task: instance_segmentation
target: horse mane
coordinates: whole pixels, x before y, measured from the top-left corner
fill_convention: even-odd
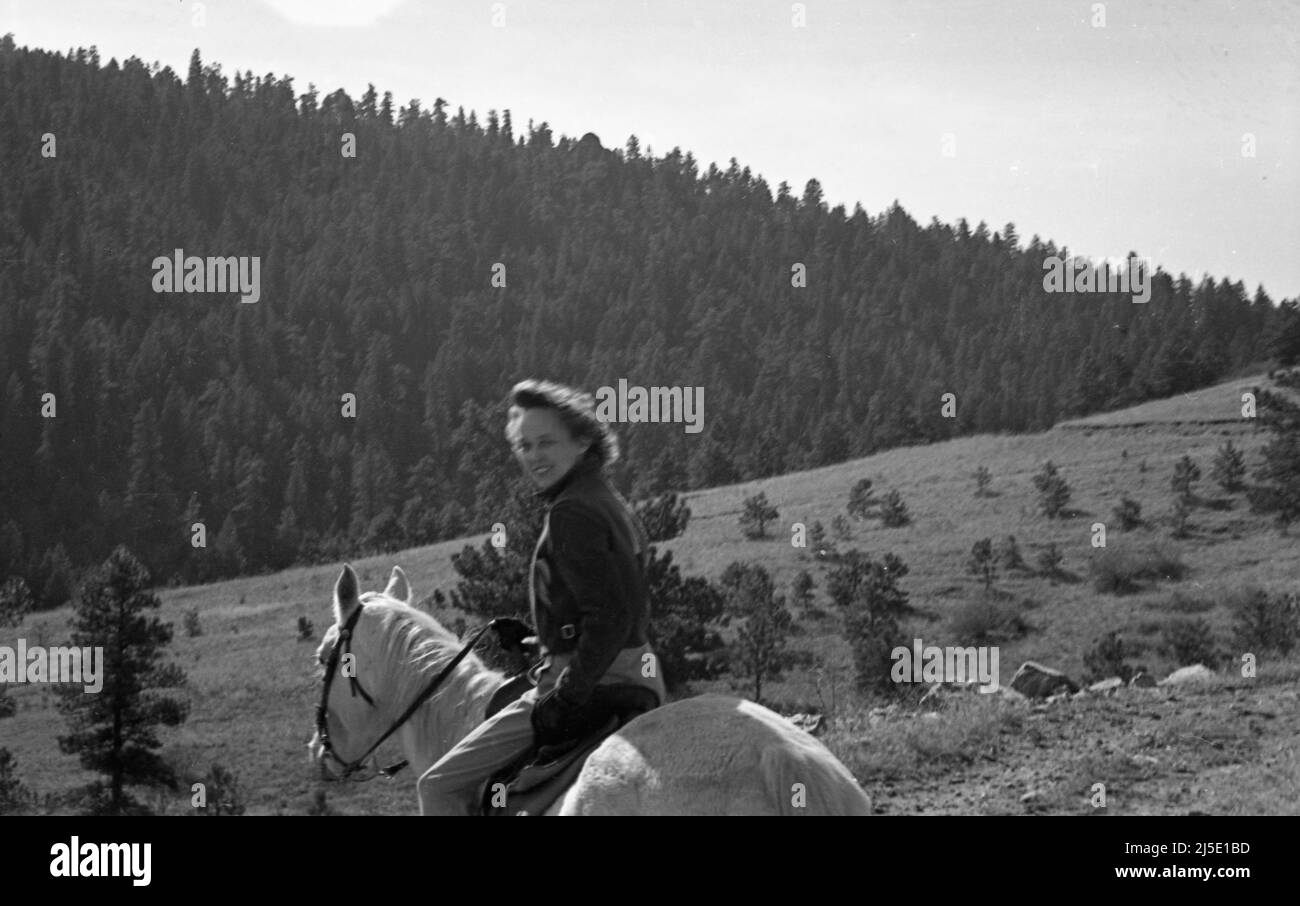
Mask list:
[[[377,616],[380,630],[378,658],[383,670],[388,673],[399,701],[412,700],[425,686],[459,651],[460,639],[431,615],[381,592],[364,592],[359,597],[361,603]],[[457,667],[452,677],[463,679],[484,674],[487,668],[476,654],[470,651]]]

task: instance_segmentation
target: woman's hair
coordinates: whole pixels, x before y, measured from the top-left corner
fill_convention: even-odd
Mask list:
[[[619,459],[619,447],[616,434],[609,426],[596,417],[594,399],[592,395],[559,383],[534,379],[527,379],[516,384],[507,395],[508,419],[505,434],[507,439],[512,441],[516,423],[526,409],[547,408],[556,410],[562,422],[575,440],[592,442],[588,454],[596,456],[605,467],[611,465]]]

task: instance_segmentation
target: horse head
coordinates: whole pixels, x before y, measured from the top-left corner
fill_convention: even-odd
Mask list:
[[[323,683],[316,715],[316,731],[308,746],[311,756],[332,779],[347,779],[357,773],[375,769],[377,756],[366,748],[383,735],[392,716],[382,703],[393,701],[393,676],[385,649],[386,635],[392,621],[384,619],[385,612],[395,606],[409,607],[411,588],[402,568],[395,566],[384,593],[360,593],[357,573],[345,564],[334,589],[334,623],[327,631],[315,655]]]
[[[443,749],[467,733],[482,716],[484,706],[505,678],[467,651],[459,654],[460,640],[429,614],[411,606],[412,592],[402,568],[395,566],[384,592],[359,592],[357,574],[346,564],[334,586],[334,620],[315,655],[321,671],[321,690],[316,712],[316,732],[308,745],[311,756],[327,777],[340,780],[371,779],[379,773],[375,752],[390,737],[402,744],[409,763],[426,769]]]

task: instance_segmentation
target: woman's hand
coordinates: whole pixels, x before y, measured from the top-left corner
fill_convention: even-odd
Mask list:
[[[571,701],[563,696],[558,688],[554,688],[539,698],[532,711],[531,719],[538,746],[554,745],[572,739],[583,731],[583,723],[580,719],[582,704]]]

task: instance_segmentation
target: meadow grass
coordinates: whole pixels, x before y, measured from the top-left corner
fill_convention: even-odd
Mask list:
[[[843,724],[832,738],[846,762],[871,776],[904,770],[907,758],[926,753],[936,764],[988,750],[1016,716],[984,703],[946,716],[938,726],[917,725],[876,738],[851,720],[864,718],[852,686],[852,662],[824,588],[828,566],[790,544],[792,523],[830,522],[844,512],[851,486],[869,477],[880,494],[897,488],[913,516],[909,526],[885,529],[877,519],[852,522],[852,539],[837,542],[841,550],[856,547],[876,556],[893,551],[911,568],[903,583],[919,613],[904,626],[930,645],[960,644],[973,626],[998,630],[1003,685],[1023,660],[1037,660],[1080,677],[1083,655],[1107,629],[1121,630],[1151,646],[1143,658],[1157,672],[1174,667],[1157,652],[1162,623],[1151,611],[1191,610],[1227,639],[1231,620],[1222,602],[1239,587],[1257,586],[1273,592],[1295,590],[1300,568],[1300,546],[1248,511],[1244,495],[1220,495],[1217,507],[1193,507],[1190,537],[1175,541],[1158,525],[1123,533],[1108,524],[1121,495],[1137,499],[1146,515],[1161,512],[1173,501],[1168,482],[1175,462],[1187,453],[1207,472],[1216,448],[1229,437],[1242,449],[1252,470],[1267,436],[1239,417],[1241,387],[1266,382],[1253,377],[1027,436],[984,435],[925,446],[902,448],[823,468],[686,494],[693,515],[684,535],[665,544],[684,573],[717,579],[731,561],[761,562],[782,592],[803,568],[815,576],[815,616],[801,621],[805,632],[793,642],[807,664],[764,686],[767,703],[827,711]],[[159,589],[163,618],[177,628],[170,655],[189,675],[190,719],[181,727],[163,733],[171,758],[200,772],[219,762],[237,773],[251,812],[306,811],[320,783],[305,754],[318,688],[312,652],[331,620],[331,594],[339,563],[185,588]],[[14,751],[21,780],[40,793],[57,792],[90,779],[56,744],[64,725],[47,688],[16,687],[17,715],[0,722],[0,744]],[[1028,564],[1051,542],[1065,554],[1059,576],[1020,571],[998,577],[997,594],[1025,605],[980,613],[981,585],[964,568],[975,540],[1015,534]],[[382,590],[394,563],[406,570],[417,600],[456,584],[449,556],[487,537],[483,535],[352,561],[366,590]],[[330,805],[344,812],[413,812],[414,777],[399,782],[328,788]],[[1143,567],[1137,591],[1124,595],[1099,594],[1086,578],[1112,558],[1143,560],[1151,550],[1184,566],[1179,579],[1166,569]],[[1050,459],[1073,489],[1068,518],[1047,519],[1038,510],[1032,476]],[[765,540],[746,540],[737,522],[744,499],[762,490],[781,515]],[[0,639],[30,635],[41,622],[53,644],[67,637],[68,608],[33,615]],[[989,497],[976,497],[973,472],[983,464],[993,474]],[[203,634],[190,638],[182,629],[185,613],[197,609]],[[298,642],[295,623],[302,616],[314,622],[315,639]],[[723,678],[694,690],[730,692],[748,687]],[[1092,546],[1095,522],[1108,523],[1106,549]],[[1294,782],[1295,759],[1276,768]],[[176,811],[186,810],[187,790],[176,795]]]

